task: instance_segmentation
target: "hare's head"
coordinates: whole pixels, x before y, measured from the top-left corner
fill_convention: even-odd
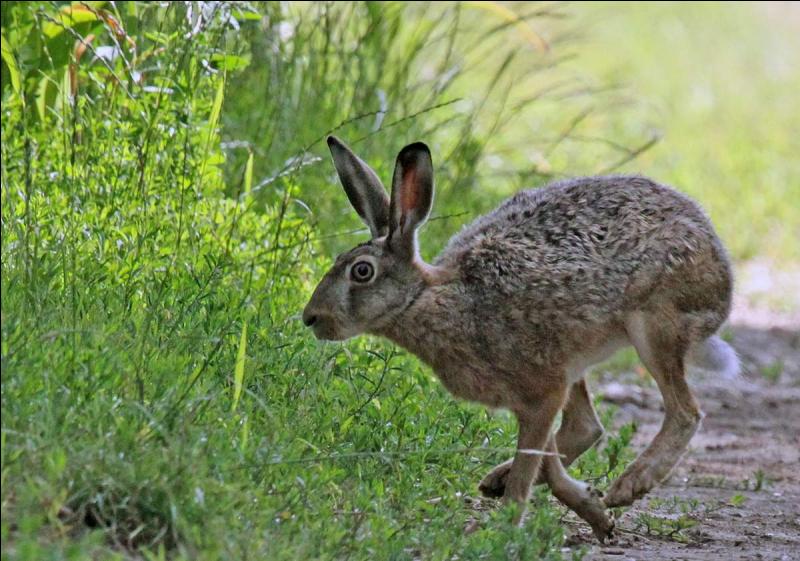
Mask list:
[[[339,256],[316,288],[303,313],[304,324],[312,328],[318,339],[342,340],[364,332],[373,332],[387,325],[411,304],[424,286],[426,267],[418,257],[416,231],[427,218],[432,205],[433,191],[433,172],[430,152],[426,145],[417,143],[406,146],[397,157],[390,198],[375,172],[336,137],[329,137],[328,142],[336,169],[348,198],[357,213],[370,229],[372,239]]]

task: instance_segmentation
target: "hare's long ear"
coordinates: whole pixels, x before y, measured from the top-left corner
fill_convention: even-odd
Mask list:
[[[402,149],[397,158],[393,179],[391,201],[389,234],[390,248],[413,259],[417,251],[416,238],[416,231],[427,219],[432,206],[434,186],[433,179],[433,166],[429,148],[423,143],[417,142]]]
[[[327,140],[338,175],[350,202],[358,214],[369,228],[374,239],[387,234],[389,226],[389,198],[386,191],[376,173],[363,161],[359,158],[342,142],[334,136],[329,136]]]

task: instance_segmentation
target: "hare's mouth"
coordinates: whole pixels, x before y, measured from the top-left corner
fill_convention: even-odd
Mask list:
[[[312,330],[316,338],[320,340],[337,341],[347,339],[349,336],[340,329],[332,318],[325,316],[318,316],[310,327]]]

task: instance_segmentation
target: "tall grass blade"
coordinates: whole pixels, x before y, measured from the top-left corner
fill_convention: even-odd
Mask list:
[[[483,9],[502,18],[507,22],[517,27],[520,32],[527,42],[539,50],[545,52],[549,50],[549,45],[531,26],[527,21],[499,2],[489,1],[467,1],[465,5]]]
[[[249,153],[247,162],[246,163],[244,179],[244,193],[245,195],[249,194],[252,188],[253,174],[254,154],[252,150]]]
[[[224,98],[224,92],[226,80],[223,74],[223,77],[219,82],[209,119],[208,125],[209,131],[209,143],[213,137],[214,137],[219,120],[220,115]]]
[[[242,328],[235,366],[234,375],[234,384],[233,401],[231,411],[232,413],[236,410],[241,394],[243,385],[244,371],[246,352],[247,330],[247,322],[244,322]]]

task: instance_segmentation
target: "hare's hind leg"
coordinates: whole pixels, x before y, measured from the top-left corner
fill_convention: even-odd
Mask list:
[[[524,514],[531,487],[540,469],[542,462],[542,455],[538,453],[546,448],[554,418],[562,407],[566,397],[566,387],[560,384],[536,392],[537,395],[528,396],[520,399],[520,403],[513,410],[518,419],[519,429],[517,452],[511,465],[506,480],[503,501],[516,503],[521,506],[515,518],[516,523],[520,522]]]
[[[608,507],[630,505],[667,476],[682,455],[699,425],[702,414],[685,380],[684,359],[689,343],[686,339],[687,329],[681,323],[679,314],[655,315],[636,313],[627,323],[628,335],[642,361],[657,383],[663,398],[665,410],[665,417],[659,432],[648,447],[625,471],[613,484],[605,499],[605,503]]]
[[[584,380],[580,380],[572,385],[568,400],[563,410],[561,425],[556,435],[556,441],[559,451],[565,456],[560,460],[566,468],[584,452],[597,442],[603,436],[603,428],[594,409],[591,398]],[[511,459],[497,466],[480,481],[479,489],[483,495],[492,498],[498,498],[503,496],[505,492],[506,481],[513,459]],[[546,483],[541,473],[535,484]]]

